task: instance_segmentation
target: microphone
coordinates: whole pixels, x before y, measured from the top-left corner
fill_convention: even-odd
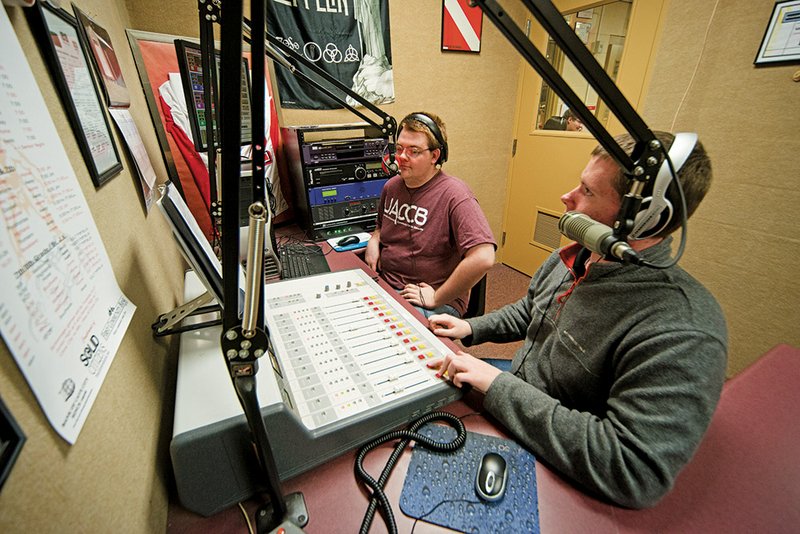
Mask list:
[[[601,255],[606,259],[616,260],[625,263],[633,263],[637,265],[643,265],[644,261],[632,247],[625,241],[614,235],[612,228],[596,221],[581,213],[570,210],[560,217],[558,228],[561,233],[591,251]]]
[[[382,160],[382,166],[383,170],[391,175],[395,175],[398,171],[399,167],[396,162],[394,154],[394,150],[395,144],[390,142],[387,146],[383,155]]]

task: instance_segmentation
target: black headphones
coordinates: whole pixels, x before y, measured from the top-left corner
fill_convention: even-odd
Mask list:
[[[439,145],[440,153],[439,157],[436,162],[437,166],[447,161],[448,157],[448,148],[441,131],[434,120],[433,120],[428,116],[422,113],[413,113],[407,117],[407,120],[415,120],[421,123],[427,127],[435,138]]]

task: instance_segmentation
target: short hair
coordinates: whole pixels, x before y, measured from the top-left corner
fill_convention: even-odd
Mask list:
[[[570,108],[567,108],[564,112],[562,116],[565,120],[570,120],[568,119],[572,118],[579,121],[581,120],[572,112]]]
[[[687,211],[687,218],[691,217],[709,190],[712,179],[712,168],[710,159],[702,143],[698,140],[694,148],[684,164],[678,172],[678,176],[685,196]],[[678,190],[675,182],[671,181],[666,194],[673,207],[673,213],[669,223],[655,236],[660,237],[666,237],[682,226],[682,209]],[[621,167],[614,179],[614,188],[619,194],[621,199],[629,190],[629,182]],[[631,155],[637,142],[627,133],[614,137],[616,141],[626,154]],[[655,136],[661,143],[665,150],[669,151],[675,138],[672,133],[661,131],[654,131]],[[592,156],[611,158],[608,152],[599,144],[592,152]],[[654,185],[655,177],[648,182],[642,193],[643,198],[651,195]]]
[[[431,150],[443,148],[436,137],[424,123],[414,118],[414,115],[421,114],[427,116],[435,123],[441,134],[443,143],[447,145],[447,135],[445,123],[440,117],[432,113],[419,111],[408,114],[400,123],[398,130],[398,134],[404,129],[425,134],[428,142],[428,146]]]

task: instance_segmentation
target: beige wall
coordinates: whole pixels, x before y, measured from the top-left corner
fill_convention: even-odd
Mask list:
[[[159,214],[146,215],[127,159],[124,172],[96,191],[91,184],[67,122],[20,8],[7,8],[69,154],[123,290],[139,307],[78,442],[70,448],[53,433],[4,344],[0,349],[0,392],[29,439],[0,496],[0,532],[163,532],[166,524],[167,489],[171,483],[168,452],[174,391],[175,340],[153,341],[149,325],[158,314],[173,308],[180,300],[183,267]],[[674,122],[677,130],[698,130],[715,162],[716,182],[709,197],[692,220],[689,248],[682,264],[704,282],[720,300],[728,318],[732,338],[730,373],[736,373],[777,342],[800,345],[797,283],[793,280],[800,244],[791,230],[797,226],[790,209],[800,204],[794,160],[799,152],[797,85],[790,80],[798,65],[755,69],[751,65],[773,5],[772,0],[721,0],[697,72]],[[439,52],[441,3],[428,0],[390,0],[396,103],[383,108],[397,118],[418,109],[439,113],[447,122],[452,150],[448,170],[466,180],[476,193],[499,240],[515,114],[519,60],[486,17],[480,55]],[[123,28],[197,36],[196,1],[130,0],[82,0],[77,3],[109,31],[133,97],[132,110],[160,182],[166,177]],[[669,129],[695,69],[693,59],[700,53],[713,2],[671,0],[643,114],[653,128]],[[350,122],[347,112],[303,112],[285,111],[283,125]]]
[[[715,1],[670,0],[643,113],[651,128],[698,132],[713,161],[715,178],[711,191],[690,222],[688,249],[681,265],[705,283],[723,305],[730,333],[729,375],[736,374],[777,343],[789,343],[800,347],[800,302],[795,263],[800,255],[796,213],[800,200],[800,174],[797,169],[797,155],[800,151],[800,109],[797,105],[800,87],[791,76],[800,69],[799,64],[754,68],[753,62],[774,5],[773,0],[720,0],[712,18]]]
[[[152,339],[150,325],[158,314],[174,308],[182,295],[183,263],[157,207],[146,214],[138,181],[130,172],[131,164],[123,158],[124,171],[98,189],[94,188],[55,91],[21,8],[2,7],[9,15],[58,130],[111,261],[119,286],[138,308],[76,444],[70,447],[52,430],[5,344],[0,344],[0,388],[2,398],[28,438],[0,496],[0,532],[164,532],[166,521],[169,472],[168,447],[171,429],[177,347],[177,339]],[[132,112],[160,181],[164,182],[166,174],[123,30],[130,25],[123,1],[83,0],[77,4],[109,31],[132,97]]]

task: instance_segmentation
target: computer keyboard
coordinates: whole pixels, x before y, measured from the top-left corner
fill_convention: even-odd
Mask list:
[[[304,245],[300,243],[288,243],[279,246],[279,256],[283,271],[281,277],[283,279],[296,278],[329,272],[331,271],[324,254],[319,246],[315,245]]]

